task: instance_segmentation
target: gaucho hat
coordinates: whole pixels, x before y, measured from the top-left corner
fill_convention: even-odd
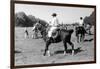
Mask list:
[[[81,16],[80,19],[83,19]]]
[[[52,16],[57,16],[57,14],[55,13],[53,13]]]

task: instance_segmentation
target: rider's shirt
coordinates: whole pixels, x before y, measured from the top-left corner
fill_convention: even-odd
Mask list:
[[[80,20],[79,22],[79,26],[82,26],[83,24],[83,20]]]
[[[53,26],[57,26],[59,23],[58,19],[56,18],[58,17],[54,17],[51,21],[50,25]]]
[[[52,37],[52,33],[56,28],[57,30],[57,26],[59,25],[59,22],[57,18],[55,17],[54,16],[50,24],[51,26],[50,30],[48,32],[48,37]]]

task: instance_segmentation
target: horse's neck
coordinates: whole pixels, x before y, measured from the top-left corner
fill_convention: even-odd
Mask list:
[[[40,29],[39,29],[42,35],[44,34],[45,31],[46,33],[46,28],[43,26],[42,25]]]

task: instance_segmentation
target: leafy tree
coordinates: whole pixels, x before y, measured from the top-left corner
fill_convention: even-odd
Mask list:
[[[94,10],[90,16],[86,16],[84,19],[84,24],[94,25],[95,23],[95,12]]]
[[[24,27],[31,27],[39,20],[42,25],[46,25],[48,23],[46,21],[38,18],[34,18],[36,17],[32,15],[28,15],[28,16],[23,12],[19,12],[15,14],[15,26]]]

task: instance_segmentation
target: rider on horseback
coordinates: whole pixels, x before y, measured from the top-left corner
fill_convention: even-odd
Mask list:
[[[55,31],[56,30],[58,25],[59,25],[59,20],[58,22],[57,14],[55,13],[53,13],[52,16],[53,17],[49,25],[51,26],[50,30],[48,32],[48,36],[49,38],[53,37],[54,38],[52,35],[53,31]]]

